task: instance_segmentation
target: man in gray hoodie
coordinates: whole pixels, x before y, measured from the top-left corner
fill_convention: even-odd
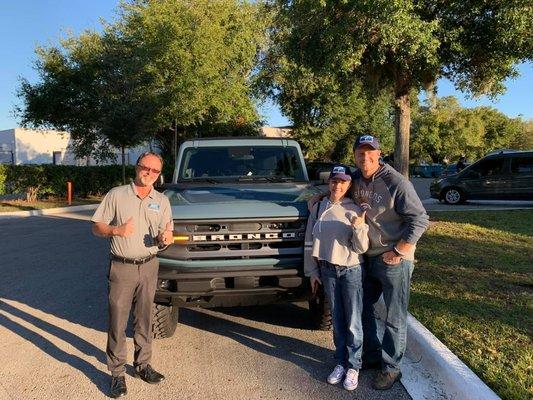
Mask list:
[[[364,265],[363,296],[363,313],[362,320],[364,336],[363,351],[363,367],[381,367],[380,371],[373,383],[374,389],[385,390],[391,388],[395,382],[401,379],[400,363],[406,348],[407,320],[407,312],[409,293],[416,243],[427,228],[429,218],[410,181],[388,165],[380,162],[381,153],[378,140],[370,135],[363,135],[356,140],[353,147],[356,166],[360,169],[353,175],[352,196],[366,211],[366,222],[369,227],[370,246],[366,254],[367,259]],[[377,335],[374,306],[383,293],[386,310],[385,332],[381,342]]]

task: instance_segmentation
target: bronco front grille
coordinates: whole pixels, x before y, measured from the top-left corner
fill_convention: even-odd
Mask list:
[[[303,243],[306,225],[306,218],[274,218],[270,219],[236,220],[199,221],[174,221],[174,235],[181,238],[161,254],[166,258],[173,258],[183,260],[204,260],[229,258],[234,259],[239,258],[243,259],[267,257],[292,257],[303,254]]]

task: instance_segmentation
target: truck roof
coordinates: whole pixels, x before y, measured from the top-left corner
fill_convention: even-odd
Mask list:
[[[210,138],[202,138],[190,139],[183,142],[181,146],[194,147],[204,147],[219,146],[221,141],[226,146],[240,146],[244,145],[255,146],[299,146],[297,141],[292,139],[280,138],[245,137],[212,137]]]

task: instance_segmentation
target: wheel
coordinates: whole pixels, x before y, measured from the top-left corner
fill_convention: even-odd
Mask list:
[[[173,336],[177,326],[178,321],[179,309],[178,307],[164,304],[153,303],[153,319],[152,332],[155,339],[167,338]]]
[[[465,196],[462,190],[458,188],[454,187],[450,187],[450,188],[445,189],[443,197],[444,201],[449,204],[459,204],[464,202],[465,200]]]
[[[308,301],[309,305],[309,309],[311,321],[312,325],[314,329],[327,331],[332,329],[332,318],[329,303],[322,289],[313,298]]]

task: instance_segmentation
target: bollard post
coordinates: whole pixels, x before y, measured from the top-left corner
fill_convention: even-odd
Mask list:
[[[67,197],[68,205],[71,205],[72,203],[72,186],[73,186],[71,181],[67,181]]]

